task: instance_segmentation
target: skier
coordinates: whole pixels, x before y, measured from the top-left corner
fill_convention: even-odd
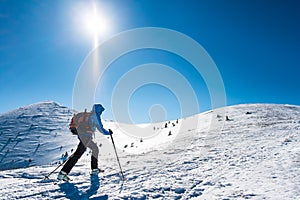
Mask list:
[[[91,112],[78,113],[79,118],[74,120],[76,116],[74,116],[70,125],[70,130],[74,133],[71,126],[75,120],[76,128],[76,132],[80,141],[75,152],[65,164],[59,173],[57,179],[60,180],[68,181],[71,179],[67,176],[71,170],[86,150],[87,147],[92,150],[91,163],[91,167],[92,171],[91,174],[97,174],[104,171],[98,168],[98,158],[99,150],[97,146],[93,141],[93,135],[95,132],[96,128],[105,135],[114,134],[109,128],[109,131],[103,128],[103,124],[102,124],[100,116],[104,110],[103,106],[100,104],[95,104],[93,107]]]

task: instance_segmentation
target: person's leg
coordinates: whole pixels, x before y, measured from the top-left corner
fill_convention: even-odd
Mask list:
[[[75,152],[70,159],[66,162],[61,170],[62,171],[66,172],[68,174],[77,162],[81,156],[82,156],[86,149],[86,147],[81,140],[80,143],[79,143],[77,148]]]
[[[91,141],[88,146],[92,151],[91,162],[91,167],[92,171],[93,169],[97,169],[98,167],[98,158],[99,150],[97,144],[92,141]]]

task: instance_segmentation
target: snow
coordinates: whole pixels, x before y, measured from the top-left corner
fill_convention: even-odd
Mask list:
[[[165,128],[165,122],[136,126],[105,121],[104,128],[111,128],[114,132],[114,138],[126,180],[122,182],[110,139],[97,133],[96,140],[100,147],[99,165],[106,171],[98,177],[89,175],[90,169],[90,152],[87,151],[70,173],[72,181],[68,183],[60,182],[56,180],[57,173],[51,175],[49,180],[42,179],[58,165],[54,162],[61,160],[61,154],[67,151],[70,156],[72,148],[76,148],[77,140],[67,129],[67,125],[72,115],[73,111],[54,102],[45,102],[21,108],[11,112],[0,115],[1,133],[0,142],[0,169],[0,199],[131,199],[300,199],[300,107],[291,105],[252,104],[227,107],[185,118],[170,122],[171,125]],[[130,135],[123,133],[137,130],[145,132],[134,132]],[[32,162],[28,163],[24,161],[32,158]],[[221,127],[218,132],[214,127]],[[230,120],[225,120],[227,115]]]
[[[63,154],[72,148],[78,143],[76,137],[70,137],[68,127],[68,123],[72,115],[73,111],[52,101],[29,105],[28,107],[23,107],[7,113],[0,115],[0,170],[7,169],[32,166],[32,165],[37,165],[48,164],[58,160],[61,156]],[[67,139],[68,143],[64,144]]]

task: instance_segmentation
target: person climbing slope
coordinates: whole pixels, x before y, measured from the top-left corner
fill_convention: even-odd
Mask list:
[[[78,135],[79,143],[75,152],[64,165],[58,175],[57,179],[60,180],[69,181],[70,179],[68,175],[77,162],[86,150],[88,146],[92,150],[91,163],[91,174],[97,174],[104,171],[98,168],[98,158],[99,150],[96,144],[93,140],[93,136],[97,128],[102,134],[107,135],[111,135],[114,133],[109,129],[108,131],[104,128],[100,117],[105,109],[101,104],[94,104],[91,112],[82,112],[75,115],[73,117],[70,124],[70,129],[73,134]]]

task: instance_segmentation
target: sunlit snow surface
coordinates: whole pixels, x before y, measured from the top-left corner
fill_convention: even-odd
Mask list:
[[[165,122],[149,125],[154,132],[153,126],[161,128],[160,136],[148,139],[132,138],[122,134],[122,129],[112,122],[105,122],[104,127],[114,129],[114,138],[126,180],[122,182],[119,175],[119,168],[109,138],[96,133],[96,140],[100,148],[99,165],[106,171],[98,177],[90,177],[90,154],[88,150],[70,173],[72,181],[68,183],[58,182],[56,178],[57,174],[51,175],[49,180],[43,180],[44,176],[54,169],[64,153],[72,154],[71,150],[76,148],[78,141],[66,128],[72,115],[72,111],[53,102],[48,102],[29,106],[4,114],[0,116],[0,169],[17,168],[0,172],[0,199],[15,199],[19,198],[32,199],[193,199],[300,199],[300,107],[288,105],[242,105],[227,107],[224,115],[216,115],[217,111],[208,112],[184,119],[180,119],[175,125],[164,128]],[[225,126],[218,132],[207,132],[211,118],[218,118]],[[198,118],[200,123],[197,127],[183,127],[179,126],[184,122],[192,121]],[[176,128],[181,131],[177,134],[168,135],[169,131],[176,132]],[[224,121],[226,114],[230,120]]]

